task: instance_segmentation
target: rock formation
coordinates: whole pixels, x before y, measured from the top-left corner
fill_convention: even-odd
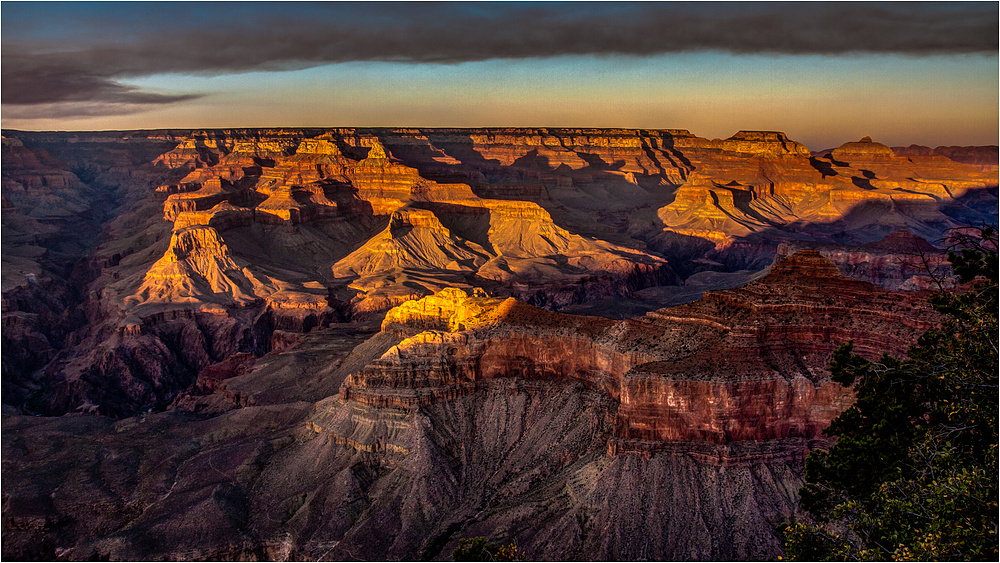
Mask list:
[[[874,356],[886,350],[901,355],[920,333],[932,326],[933,316],[921,309],[919,296],[899,303],[900,296],[840,276],[835,265],[815,251],[800,251],[776,265],[768,276],[737,290],[708,294],[695,304],[667,309],[626,321],[558,315],[516,301],[470,296],[454,288],[389,310],[382,328],[402,339],[382,356],[346,379],[340,391],[341,398],[370,406],[407,408],[474,391],[478,382],[513,376],[530,380],[575,379],[620,401],[616,448],[631,440],[648,448],[650,442],[688,440],[725,444],[733,441],[815,437],[850,401],[838,385],[825,381],[825,361],[838,343],[853,341],[857,350]]]
[[[986,148],[905,152],[864,139],[817,155],[778,132],[742,132],[723,140],[702,139],[682,130],[572,129],[357,129],[353,128],[65,133],[3,132],[3,290],[4,558],[445,559],[462,536],[515,539],[535,558],[751,559],[778,555],[773,526],[794,511],[804,452],[825,442],[820,431],[852,397],[827,379],[826,360],[836,344],[851,339],[863,354],[899,353],[935,320],[921,292],[897,293],[840,275],[849,275],[893,289],[924,289],[929,279],[902,261],[913,246],[934,266],[945,264],[936,242],[946,229],[971,221],[996,222],[996,177]]]
[[[920,295],[891,292],[838,275],[834,265],[814,251],[802,251],[777,264],[768,276],[741,289],[711,293],[698,302],[623,321],[556,313],[514,301],[450,288],[389,310],[378,333],[332,328],[311,333],[291,349],[257,358],[241,354],[204,371],[167,411],[116,421],[102,417],[4,417],[4,454],[25,460],[5,469],[5,555],[22,557],[273,558],[445,559],[462,536],[513,537],[533,559],[564,558],[748,559],[777,556],[779,544],[772,527],[793,513],[805,452],[824,441],[818,431],[852,400],[849,392],[829,381],[824,363],[835,344],[851,339],[865,355],[901,351],[937,319]],[[46,450],[55,439],[66,446]]]
[[[936,289],[939,284],[949,288],[953,282],[950,264],[945,251],[904,230],[890,234],[878,241],[855,246],[831,243],[781,243],[774,259],[776,263],[803,247],[813,248],[836,264],[841,274],[856,279],[867,281],[892,290],[905,290]]]
[[[735,237],[772,230],[772,239],[784,232],[833,235],[841,238],[852,237],[854,243],[870,242],[867,237],[906,227],[922,235],[935,237],[941,234],[932,225],[949,221],[936,204],[943,199],[959,197],[967,191],[994,185],[996,180],[990,172],[975,173],[970,167],[942,157],[897,157],[891,149],[866,137],[859,142],[847,143],[821,157],[813,157],[801,146],[793,151],[777,140],[769,141],[772,151],[757,150],[750,158],[739,158],[736,149],[723,149],[721,155],[700,151],[687,153],[696,170],[678,190],[675,200],[658,212],[668,230],[678,234],[705,238],[721,246],[731,243]],[[740,138],[739,133],[727,142]]]
[[[941,156],[901,156],[868,138],[817,156],[779,132],[740,132],[727,140],[703,140],[684,130],[504,129],[466,130],[374,129],[286,129],[74,134],[18,134],[5,137],[4,212],[5,246],[5,277],[30,292],[25,275],[49,281],[35,258],[58,241],[68,218],[88,216],[102,189],[110,190],[134,211],[118,214],[86,269],[94,283],[79,295],[78,322],[92,327],[66,341],[66,334],[39,329],[33,312],[10,317],[14,355],[25,358],[23,375],[37,370],[68,342],[70,364],[90,357],[100,367],[125,343],[109,339],[114,334],[201,334],[197,339],[170,337],[161,343],[171,360],[153,370],[182,388],[203,368],[233,352],[268,349],[271,330],[307,330],[337,320],[377,318],[390,307],[452,287],[486,291],[552,309],[595,305],[593,310],[649,311],[676,300],[674,287],[702,271],[759,271],[772,263],[779,248],[868,243],[903,227],[928,240],[962,221],[987,218],[996,192],[976,187],[996,185],[989,173]],[[891,274],[896,254],[843,271],[894,287],[926,287],[907,273]],[[226,346],[210,344],[229,337],[205,332],[214,324],[194,320],[207,315],[247,337]],[[79,380],[60,367],[46,370],[47,388]],[[73,383],[76,406],[94,404],[81,383]],[[45,390],[37,403],[50,413],[54,401]],[[162,326],[165,318],[187,326],[186,332]],[[70,169],[83,171],[97,182],[82,182]],[[49,340],[35,354],[27,342]],[[97,234],[96,225],[73,227]]]
[[[910,145],[906,147],[892,147],[893,152],[899,156],[918,156],[923,157],[939,155],[960,163],[977,166],[985,171],[996,171],[998,167],[998,147],[992,146],[967,147],[963,146],[942,146],[931,148],[919,145]]]

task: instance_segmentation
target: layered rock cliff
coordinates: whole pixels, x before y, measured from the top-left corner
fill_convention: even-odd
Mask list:
[[[941,156],[896,156],[892,149],[867,137],[858,142],[847,143],[822,156],[814,157],[803,147],[789,148],[779,133],[769,139],[756,141],[770,149],[758,148],[742,159],[737,149],[714,151],[699,150],[686,153],[696,170],[678,190],[674,201],[658,211],[666,229],[680,235],[696,236],[715,242],[717,247],[731,244],[735,238],[772,231],[768,236],[772,239],[805,235],[834,242],[865,243],[903,227],[931,239],[941,236],[940,224],[950,224],[950,218],[940,210],[940,201],[962,196],[968,191],[997,186],[996,175]],[[728,142],[741,138],[740,133]]]
[[[836,266],[815,252],[802,251],[784,260],[766,277],[743,288],[711,293],[698,302],[623,321],[561,314],[479,292],[450,289],[390,309],[380,327],[334,326],[307,334],[291,349],[258,357],[237,356],[208,370],[165,411],[117,421],[104,417],[4,417],[4,458],[20,460],[4,467],[4,556],[9,557],[234,559],[447,559],[460,538],[479,535],[515,540],[532,559],[758,559],[780,554],[774,526],[794,513],[805,451],[823,442],[818,431],[852,400],[849,391],[829,382],[825,365],[830,349],[849,338],[864,355],[900,351],[937,318],[919,295],[892,292],[838,275]]]
[[[928,283],[902,260],[911,241],[936,265],[943,257],[932,245],[943,230],[970,220],[996,221],[996,178],[983,163],[963,164],[959,152],[907,155],[867,140],[817,155],[778,132],[741,132],[725,140],[702,139],[682,130],[506,129],[281,129],[75,133],[4,132],[3,187],[4,558],[446,559],[462,536],[517,540],[533,558],[757,559],[778,555],[773,525],[792,514],[805,451],[824,442],[819,430],[850,401],[850,394],[827,380],[828,352],[848,339],[864,354],[899,353],[935,320],[918,293],[894,293],[837,274],[848,274],[892,288],[921,289]],[[617,319],[559,313],[589,308]]]
[[[908,291],[952,286],[954,282],[946,251],[905,230],[901,230],[886,236],[881,240],[856,246],[831,243],[782,243],[778,248],[775,258],[775,263],[803,248],[813,248],[836,264],[841,274],[856,279],[870,282],[887,289]]]
[[[38,293],[24,276],[66,280],[70,267],[43,272],[36,257],[55,250],[88,257],[83,281],[73,288],[79,320],[52,331],[36,319],[58,317],[68,286],[51,287],[51,312],[10,309],[12,345],[24,374],[44,366],[67,342],[72,349],[62,361],[74,364],[104,349],[96,365],[107,365],[133,335],[153,336],[176,360],[152,369],[183,388],[202,369],[227,353],[269,349],[271,330],[301,332],[339,320],[377,318],[390,307],[451,287],[488,292],[552,309],[605,302],[593,310],[652,310],[685,292],[669,288],[702,271],[759,271],[772,263],[780,247],[869,243],[902,227],[929,240],[963,221],[988,219],[996,199],[992,173],[939,155],[902,155],[867,139],[816,156],[780,132],[741,132],[725,140],[705,140],[682,130],[508,129],[275,129],[62,134],[16,132],[4,140],[4,234],[5,277],[23,293]],[[894,255],[843,271],[895,287],[922,287],[896,278]],[[52,385],[77,380],[62,366],[45,371]],[[224,334],[213,334],[202,317],[238,327]],[[216,345],[234,334],[254,334],[234,344]],[[65,395],[79,397],[78,407],[93,403],[83,390]],[[64,229],[85,231],[84,237],[63,237]],[[141,376],[148,391],[158,378]],[[129,398],[121,408],[144,408]],[[50,413],[51,399],[37,401]],[[167,328],[166,319],[187,329]]]
[[[969,147],[963,146],[941,146],[934,148],[918,145],[910,145],[906,147],[892,147],[893,152],[899,156],[932,156],[939,155],[960,163],[972,165],[979,167],[985,171],[996,171],[998,167],[998,146],[990,146]]]
[[[904,297],[840,276],[835,265],[815,251],[801,251],[777,264],[768,276],[737,290],[708,294],[696,304],[667,309],[626,321],[553,314],[516,301],[470,296],[459,290],[448,290],[389,311],[382,328],[399,339],[392,348],[345,380],[339,397],[369,406],[407,408],[474,393],[478,383],[512,376],[529,380],[574,379],[621,402],[612,448],[656,448],[657,442],[686,440],[722,444],[738,441],[789,438],[814,438],[851,401],[848,393],[826,379],[825,363],[836,345],[853,340],[856,350],[874,356],[886,351],[900,355],[935,318],[917,297]]]

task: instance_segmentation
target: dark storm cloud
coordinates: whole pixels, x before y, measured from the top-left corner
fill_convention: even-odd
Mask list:
[[[122,72],[112,67],[102,69],[99,65],[87,65],[74,60],[76,56],[61,53],[53,54],[39,54],[23,53],[5,45],[3,55],[3,77],[2,102],[14,104],[46,104],[56,102],[81,102],[97,100],[112,104],[164,104],[196,98],[198,95],[167,95],[145,92],[133,87],[116,83],[113,78]]]
[[[220,74],[256,70],[283,70],[350,61],[387,61],[447,64],[494,59],[515,59],[577,55],[620,55],[643,56],[699,50],[713,50],[742,54],[837,54],[866,53],[915,55],[997,53],[998,15],[995,3],[905,3],[867,4],[851,3],[759,4],[736,3],[672,4],[641,3],[469,4],[258,4],[165,4],[101,6],[100,14],[59,38],[58,22],[46,28],[47,32],[18,36],[16,10],[5,8],[2,65],[2,103],[17,105],[50,104],[54,102],[102,102],[122,104],[165,104],[191,99],[194,95],[164,95],[146,92],[120,84],[120,79],[162,73]],[[161,12],[169,8],[178,17],[166,19]],[[116,20],[113,16],[116,9],[125,14]]]

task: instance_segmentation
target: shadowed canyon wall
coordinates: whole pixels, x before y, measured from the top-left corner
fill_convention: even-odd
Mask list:
[[[770,275],[743,288],[712,293],[697,302],[622,321],[555,313],[519,302],[451,289],[390,309],[381,327],[347,324],[311,332],[290,349],[256,358],[246,355],[207,370],[164,411],[121,420],[81,415],[52,418],[4,416],[4,455],[22,460],[5,468],[4,552],[13,556],[231,558],[447,558],[459,538],[474,535],[514,538],[534,558],[598,558],[739,559],[773,557],[780,553],[774,525],[793,514],[806,451],[826,442],[819,430],[852,401],[850,391],[831,383],[824,365],[836,344],[851,339],[862,353],[900,352],[937,319],[920,294],[892,292],[838,275],[834,265],[814,251],[802,251],[780,263]]]
[[[939,239],[946,230],[969,221],[997,222],[995,148],[889,148],[867,139],[817,154],[778,132],[740,132],[726,140],[707,140],[683,131],[532,129],[280,129],[71,133],[3,132],[3,557],[77,559],[447,559],[460,538],[478,535],[516,541],[535,559],[759,559],[781,554],[773,526],[794,513],[806,451],[828,443],[821,430],[852,400],[850,391],[830,382],[826,364],[834,347],[850,340],[862,355],[899,354],[938,319],[925,303],[932,281],[922,267],[950,276]]]
[[[930,281],[915,267],[892,273],[899,255],[939,238],[946,228],[995,216],[997,175],[983,164],[991,149],[893,149],[867,139],[816,155],[779,132],[740,132],[726,140],[702,139],[682,130],[488,129],[279,129],[81,133],[4,133],[4,207],[5,321],[11,328],[5,372],[11,405],[51,414],[93,406],[108,414],[130,414],[148,406],[164,406],[204,368],[233,354],[267,352],[274,330],[300,333],[338,321],[379,317],[387,308],[449,288],[476,289],[548,308],[621,315],[640,314],[684,299],[686,285],[695,300],[702,290],[733,285],[713,275],[761,270],[790,249],[819,245],[868,246],[866,257],[828,254],[848,273],[893,288],[925,288]],[[904,228],[915,237],[892,244],[875,245],[879,239]],[[925,248],[941,267],[944,253]]]

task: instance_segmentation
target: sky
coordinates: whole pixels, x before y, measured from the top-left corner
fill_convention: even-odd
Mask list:
[[[315,127],[609,127],[689,130],[700,137],[725,138],[740,130],[780,130],[817,151],[867,136],[889,145],[997,145],[1000,119],[1000,29],[997,2],[780,3],[534,2],[374,2],[370,3],[220,2],[157,3],[103,2],[5,2],[0,3],[0,119],[4,128],[36,130],[115,130],[172,128]]]

